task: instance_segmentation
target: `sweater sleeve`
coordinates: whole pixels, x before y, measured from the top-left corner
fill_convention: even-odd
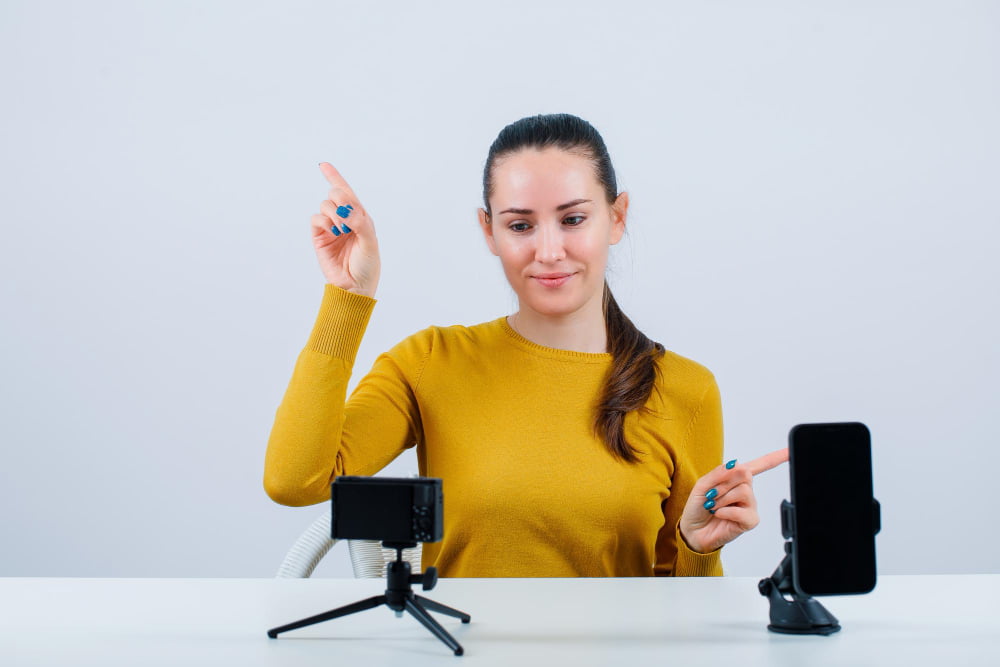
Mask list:
[[[678,449],[670,496],[663,506],[665,522],[656,542],[656,561],[653,573],[658,576],[722,576],[721,548],[705,554],[692,550],[682,538],[679,528],[679,520],[692,489],[697,480],[722,463],[723,431],[720,393],[714,377],[709,373],[707,386],[686,430],[683,444]]]
[[[356,355],[376,300],[326,284],[318,317],[307,344],[297,359],[290,382],[276,413],[265,456],[264,487],[269,497],[281,504],[295,506],[316,504],[329,499],[331,481],[339,475],[371,475],[382,469],[408,447],[415,445],[422,431],[412,386],[414,371],[423,362],[414,346],[399,346],[377,358],[370,372],[360,381],[347,401],[346,392]]]

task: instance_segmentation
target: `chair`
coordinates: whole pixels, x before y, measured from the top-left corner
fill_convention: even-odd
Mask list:
[[[277,573],[276,578],[308,578],[322,559],[338,540],[331,539],[331,515],[328,509],[314,520],[310,526],[303,532],[287,553]],[[347,542],[355,578],[384,578],[387,564],[396,560],[396,550],[383,548],[380,541],[348,539]],[[416,548],[404,549],[403,554],[404,559],[409,562],[413,573],[421,573],[421,562],[422,544],[418,542]]]

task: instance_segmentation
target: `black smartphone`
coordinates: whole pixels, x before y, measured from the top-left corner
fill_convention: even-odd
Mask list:
[[[806,595],[830,595],[867,593],[874,589],[876,581],[875,535],[881,523],[873,494],[870,432],[864,424],[857,422],[798,424],[789,433],[789,450],[791,501],[794,508],[792,553],[795,589]]]

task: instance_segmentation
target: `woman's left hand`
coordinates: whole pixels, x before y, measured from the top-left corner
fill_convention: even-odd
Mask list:
[[[773,468],[788,460],[788,448],[783,448],[744,464],[736,464],[733,459],[731,468],[721,465],[706,474],[693,487],[680,520],[680,532],[689,547],[697,552],[708,553],[719,548],[755,527],[759,521],[752,485],[753,476]]]

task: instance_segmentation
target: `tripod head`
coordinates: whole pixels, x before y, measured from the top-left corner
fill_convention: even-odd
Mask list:
[[[404,609],[404,602],[408,595],[412,595],[411,584],[421,584],[422,590],[427,591],[434,589],[438,579],[437,570],[432,565],[422,574],[412,574],[412,569],[410,563],[404,559],[402,553],[403,549],[417,547],[416,542],[400,542],[382,541],[382,547],[396,550],[397,554],[396,560],[387,564],[386,570],[388,606],[394,610],[399,617]]]

